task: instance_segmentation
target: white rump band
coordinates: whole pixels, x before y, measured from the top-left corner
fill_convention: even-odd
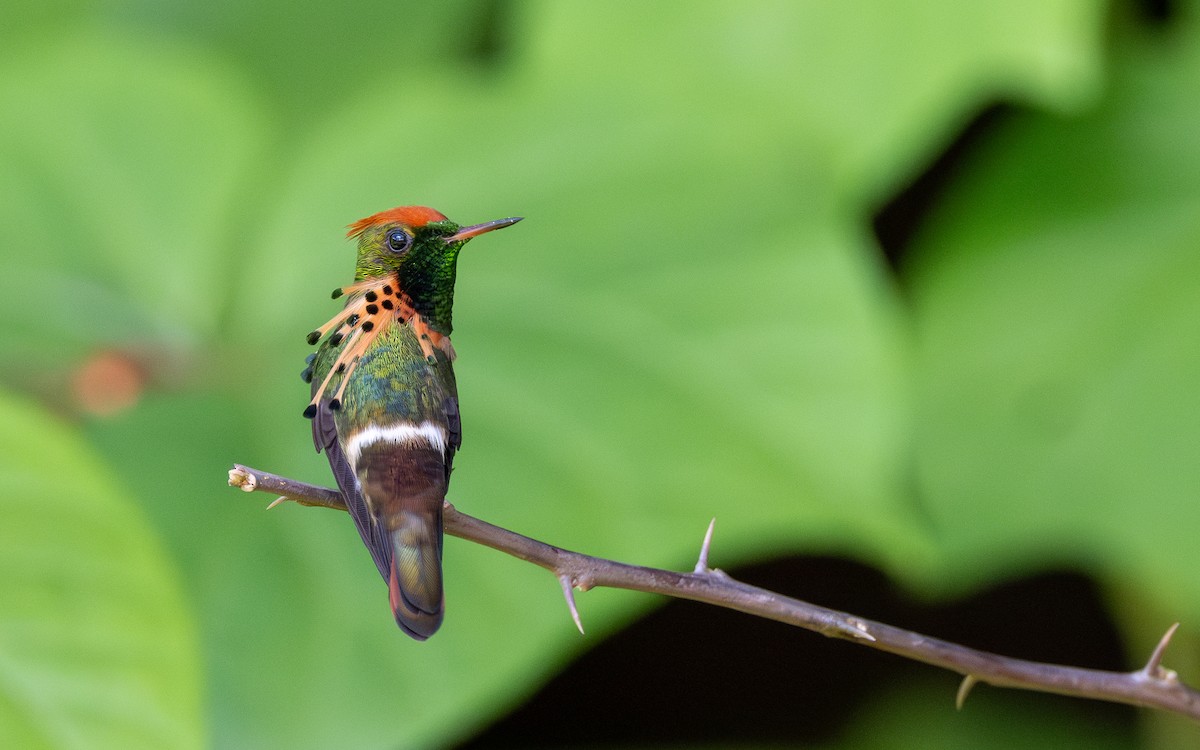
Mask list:
[[[430,421],[425,421],[417,425],[408,422],[386,426],[382,426],[372,423],[356,433],[345,446],[345,452],[351,467],[355,468],[363,450],[368,446],[381,442],[402,445],[411,445],[424,444],[444,453],[448,436],[445,428]]]

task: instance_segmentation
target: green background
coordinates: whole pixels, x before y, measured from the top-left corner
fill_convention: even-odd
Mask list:
[[[657,606],[652,598],[607,590],[580,596],[588,636],[581,641],[545,571],[455,539],[446,543],[448,620],[435,639],[419,645],[397,633],[369,559],[345,517],[294,507],[263,514],[266,499],[225,489],[224,472],[235,461],[315,482],[330,481],[302,418],[304,334],[336,311],[328,290],[349,280],[353,251],[341,238],[346,223],[395,204],[430,204],[463,224],[523,214],[525,223],[472,244],[461,259],[455,321],[465,438],[450,498],[464,511],[559,545],[639,564],[688,568],[709,518],[719,518],[712,563],[727,568],[797,553],[841,556],[880,569],[914,598],[936,602],[1047,568],[1083,570],[1102,590],[1134,664],[1173,620],[1185,624],[1167,662],[1186,676],[1200,674],[1200,502],[1200,22],[1194,2],[1107,5],[1079,0],[856,2],[523,2],[171,3],[152,0],[14,0],[0,6],[0,319],[0,747],[404,747],[454,744],[487,727],[582,653]],[[999,746],[1120,747],[1118,738],[1032,702],[1013,712],[995,690],[956,715],[945,684],[922,681],[877,696],[823,747]],[[956,159],[944,191],[918,212],[897,267],[887,264],[871,219],[932,164],[971,120],[999,101],[1009,113]],[[115,387],[93,364],[111,362],[133,380],[132,403],[104,407],[77,394],[81,382],[105,393]],[[1142,747],[1198,741],[1193,727],[1142,714]]]

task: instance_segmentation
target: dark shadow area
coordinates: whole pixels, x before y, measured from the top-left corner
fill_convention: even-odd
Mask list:
[[[1175,0],[1134,0],[1133,5],[1139,18],[1153,26],[1166,26],[1177,17],[1177,10]]]
[[[983,141],[1015,111],[1010,107],[998,104],[987,108],[972,120],[947,148],[922,172],[878,210],[872,219],[872,227],[887,262],[895,275],[899,275],[911,241],[931,212],[937,201],[952,185],[968,154]]]
[[[517,709],[460,746],[464,748],[672,746],[738,744],[800,744],[830,741],[863,703],[882,688],[937,670],[881,652],[735,612],[684,601],[674,601],[589,651]],[[876,570],[840,559],[796,557],[731,571],[736,578],[776,591],[938,637],[1011,656],[1104,669],[1125,669],[1126,665],[1117,631],[1090,580],[1074,573],[1054,572],[998,586],[957,602],[931,605],[909,599]],[[1038,694],[1037,700],[1056,704],[1075,721],[1103,725],[1136,743],[1134,708]],[[948,675],[947,711],[952,711],[954,676]],[[997,699],[976,694],[971,700]]]
[[[464,55],[467,59],[483,68],[493,65],[512,50],[512,28],[515,23],[516,14],[510,0],[487,0],[480,5],[477,20],[470,28],[463,30],[462,38]]]

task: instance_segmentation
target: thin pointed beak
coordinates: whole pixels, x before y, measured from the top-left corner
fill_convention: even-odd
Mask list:
[[[446,238],[446,242],[450,243],[464,241],[488,232],[510,226],[522,220],[523,217],[509,217],[471,226],[461,228],[458,232]]]

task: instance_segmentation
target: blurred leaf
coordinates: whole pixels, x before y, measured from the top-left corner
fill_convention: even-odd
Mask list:
[[[1193,22],[1165,40],[1124,35],[1111,91],[1095,114],[1068,119],[1028,113],[1013,118],[968,168],[957,190],[938,211],[911,272],[920,333],[921,435],[919,455],[921,485],[962,584],[1017,567],[1083,560],[1123,580],[1136,579],[1142,594],[1156,598],[1166,618],[1200,617],[1200,590],[1196,577],[1180,573],[1200,565],[1195,537],[1200,524],[1200,466],[1194,458],[1200,445],[1200,341],[1195,333],[1200,314],[1200,151],[1195,136],[1200,120],[1192,93],[1200,83],[1200,31]]]
[[[10,48],[14,42],[18,42],[32,31],[36,33],[46,29],[61,28],[74,22],[93,4],[93,0],[8,0],[0,6],[0,49]]]
[[[201,32],[207,45],[224,60],[234,63],[257,83],[259,103],[302,126],[285,130],[283,136],[303,135],[306,119],[344,100],[346,92],[368,76],[384,76],[396,84],[417,81],[434,67],[482,65],[499,53],[505,30],[496,26],[502,19],[503,0],[440,0],[436,4],[414,0],[343,0],[337,3],[296,3],[283,0],[258,0],[250,4],[233,0],[213,0],[203,3],[163,3],[156,0],[114,0],[104,4],[105,16],[171,36]]]
[[[460,266],[456,337],[466,436],[451,497],[465,510],[553,542],[647,564],[687,567],[710,516],[719,516],[715,563],[726,566],[787,550],[837,550],[915,571],[931,565],[931,549],[902,493],[905,452],[904,358],[896,305],[871,258],[874,248],[829,185],[843,169],[824,148],[835,134],[845,149],[861,147],[850,133],[809,116],[819,101],[838,107],[846,93],[836,85],[816,90],[807,106],[793,97],[799,62],[777,59],[781,45],[762,44],[746,75],[720,75],[747,46],[718,38],[751,38],[757,28],[730,6],[699,6],[697,22],[640,5],[617,10],[552,4],[530,18],[529,37],[538,46],[504,87],[447,75],[411,82],[368,80],[348,100],[370,102],[371,117],[352,106],[319,128],[284,186],[286,210],[266,225],[262,253],[246,265],[250,278],[271,278],[273,294],[241,296],[232,322],[240,332],[289,352],[279,383],[296,377],[303,333],[332,312],[327,290],[349,277],[353,252],[334,229],[377,207],[426,201],[465,223],[524,213],[527,222],[470,246]],[[460,732],[521,695],[512,690],[547,672],[577,644],[553,581],[542,572],[453,541],[447,545],[448,617],[443,633],[418,649],[398,640],[383,612],[381,586],[343,573],[367,568],[344,519],[322,517],[298,527],[298,513],[269,519],[313,556],[304,565],[312,602],[280,601],[286,622],[313,622],[332,601],[362,601],[341,611],[338,628],[358,633],[355,639],[313,640],[307,653],[293,635],[270,661],[294,665],[265,677],[272,682],[331,686],[296,719],[294,694],[264,689],[272,715],[289,717],[272,731],[288,743],[319,745],[334,733],[366,743],[423,743],[453,727]],[[605,632],[652,602],[604,591],[580,602],[589,633]],[[268,425],[302,404],[273,384],[258,410]],[[821,31],[853,48],[860,26],[856,18]],[[928,103],[925,118],[948,123],[962,104]],[[780,24],[804,27],[805,9],[779,10]],[[318,525],[341,528],[340,550],[332,552]],[[366,674],[319,670],[372,662],[383,666]],[[995,65],[972,60],[970,40],[956,48],[967,69]],[[940,64],[932,57],[906,74],[916,82]],[[896,144],[894,159],[913,158],[910,145]],[[372,718],[390,712],[396,721],[382,725]]]
[[[919,162],[940,146],[980,107],[1002,97],[1073,110],[1094,101],[1100,82],[1104,4],[1080,0],[973,3],[867,0],[854,2],[759,3],[607,3],[601,6],[550,3],[535,18],[540,30],[531,40],[544,71],[585,97],[603,89],[624,119],[661,104],[707,118],[739,112],[747,122],[709,150],[709,157],[741,147],[741,138],[775,137],[789,144],[807,143],[822,159],[805,167],[822,170],[852,210],[864,214]],[[632,90],[652,94],[631,107],[624,97]],[[697,125],[696,119],[681,119],[673,127],[677,133]],[[587,54],[604,60],[602,64],[580,64]]]
[[[0,393],[0,515],[4,520],[0,528],[0,588],[0,746],[14,748],[186,748],[203,746],[200,704],[200,678],[194,629],[173,567],[139,512],[116,487],[85,444],[46,414]]]
[[[97,346],[125,345],[143,351],[187,349],[215,333],[227,288],[235,278],[229,245],[237,195],[262,144],[263,124],[241,84],[220,63],[182,45],[105,34],[62,33],[51,42],[36,36],[5,52],[0,62],[0,236],[12,251],[0,257],[0,313],[7,322],[0,340],[11,361],[59,363]]]
[[[908,494],[910,360],[903,316],[864,225],[872,207],[981,103],[1006,96],[1071,112],[1097,95],[1102,5],[1075,0],[985,6],[949,3],[839,4],[380,4],[362,0],[350,6],[104,4],[99,15],[124,32],[51,32],[0,53],[0,239],[21,251],[0,260],[0,304],[10,362],[73,360],[84,348],[141,341],[186,349],[187,390],[147,395],[136,409],[88,425],[88,434],[137,492],[181,563],[206,643],[214,741],[221,746],[439,745],[470,732],[584,648],[654,603],[645,597],[604,591],[580,599],[589,639],[576,636],[552,577],[475,545],[447,542],[448,623],[435,640],[418,646],[395,632],[382,586],[344,515],[294,509],[263,515],[260,503],[218,486],[231,459],[327,483],[325,461],[311,453],[299,372],[304,333],[334,310],[327,291],[349,277],[353,255],[339,228],[368,212],[403,203],[428,203],[465,222],[521,213],[526,223],[471,245],[461,265],[455,335],[467,438],[451,496],[464,510],[560,544],[646,564],[690,568],[708,518],[719,515],[713,563],[725,567],[796,549],[847,554],[919,580],[942,568],[940,552]],[[519,28],[502,60],[470,52],[479,31]],[[64,290],[70,305],[42,298],[42,288]],[[492,61],[475,70],[448,60]]]

